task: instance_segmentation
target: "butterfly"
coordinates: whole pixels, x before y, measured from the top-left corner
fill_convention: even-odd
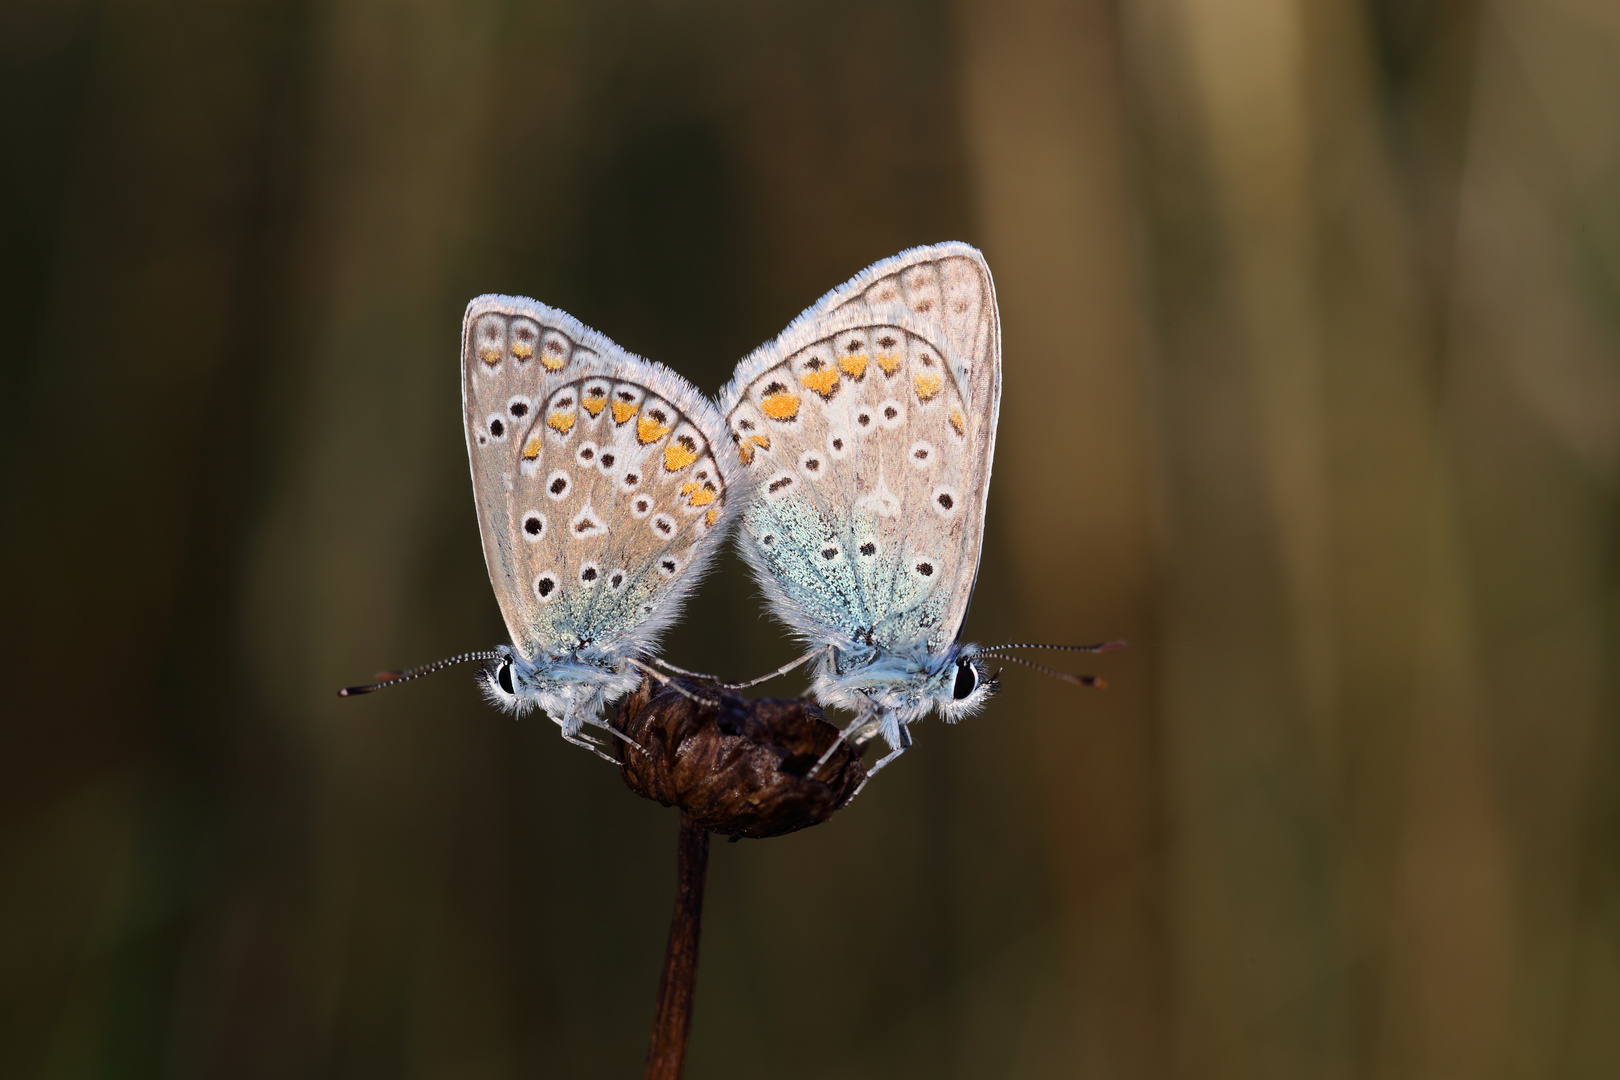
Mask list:
[[[725,537],[742,465],[715,406],[679,374],[628,352],[562,311],[520,296],[484,295],[468,303],[463,324],[461,365],[464,427],[485,563],[511,642],[488,652],[468,653],[344,691],[345,696],[370,691],[469,660],[485,662],[481,683],[493,704],[517,714],[539,707],[558,724],[565,740],[600,753],[600,742],[582,731],[590,723],[617,734],[599,718],[603,707],[640,684],[655,646]]]
[[[869,267],[801,313],[780,336],[743,359],[717,402],[741,464],[754,480],[751,497],[738,518],[737,541],[775,615],[809,645],[809,652],[767,678],[814,660],[812,694],[820,704],[856,713],[846,738],[882,736],[890,749],[868,772],[873,776],[912,744],[909,725],[936,710],[950,723],[979,712],[1000,686],[986,661],[1004,658],[1091,686],[1100,680],[1062,673],[959,640],[979,567],[1002,384],[1000,321],[992,277],[981,252],[965,243],[916,247]],[[1036,646],[1107,652],[1122,642],[1095,646]]]

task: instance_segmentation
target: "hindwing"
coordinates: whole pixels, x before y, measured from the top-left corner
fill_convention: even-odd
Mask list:
[[[778,615],[816,642],[838,637],[893,647],[921,642],[933,651],[954,640],[965,616],[978,566],[1000,391],[999,325],[990,273],[978,252],[964,244],[912,250],[868,269],[806,311],[778,338],[744,360],[720,400],[730,435],[756,490],[743,514],[739,540]]]
[[[463,401],[468,450],[487,568],[513,643],[527,660],[591,644],[628,651],[643,649],[678,612],[680,601],[713,556],[723,535],[740,467],[717,411],[699,392],[673,371],[635,356],[566,314],[525,298],[488,295],[469,303],[463,330]]]

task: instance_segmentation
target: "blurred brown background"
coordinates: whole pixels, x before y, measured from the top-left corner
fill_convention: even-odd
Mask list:
[[[494,289],[540,297],[714,391],[737,358],[865,264],[914,244],[963,238],[987,252],[1003,305],[1006,388],[984,569],[966,635],[977,641],[1131,639],[1131,651],[1090,664],[1113,688],[1085,694],[1014,669],[989,712],[955,729],[928,721],[909,755],[826,828],[715,849],[690,1074],[694,1077],[1552,1078],[1620,1076],[1620,733],[1615,725],[1620,454],[1620,7],[1607,0],[1238,0],[522,3],[497,0],[14,0],[0,9],[0,519],[5,679],[0,777],[0,1074],[21,1077],[622,1077],[638,1075],[671,900],[675,821],[537,718],[516,723],[483,705],[465,669],[374,698],[339,702],[336,686],[501,639],[474,522],[458,406],[458,320],[469,296]],[[677,662],[744,676],[792,655],[733,562],[707,583],[667,652]]]

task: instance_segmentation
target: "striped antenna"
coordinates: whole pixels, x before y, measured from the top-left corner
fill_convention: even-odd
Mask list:
[[[338,692],[339,697],[351,697],[365,694],[424,676],[452,666],[471,661],[486,661],[498,658],[499,654],[491,650],[466,653],[399,672],[383,672],[376,676],[377,681],[372,684],[342,688]]]
[[[1127,642],[1123,640],[1113,640],[1106,642],[1089,645],[1044,644],[1030,643],[1011,643],[995,646],[992,651],[1011,648],[1022,648],[1091,653],[1106,653],[1121,650],[1127,647]]]
[[[1056,669],[1018,657],[1002,655],[986,651],[982,651],[974,655],[978,657],[993,656],[998,659],[1017,663],[1074,685],[1099,689],[1106,689],[1107,683],[1099,677],[1087,675],[1078,675]]]

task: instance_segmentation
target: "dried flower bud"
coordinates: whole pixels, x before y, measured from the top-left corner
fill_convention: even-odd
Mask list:
[[[825,821],[852,796],[867,774],[854,748],[841,743],[811,779],[805,775],[837,739],[838,730],[813,703],[800,699],[745,699],[700,682],[678,680],[693,698],[668,685],[657,688],[647,679],[622,705],[613,725],[644,749],[644,755],[616,740],[623,779],[635,793],[681,809],[703,829],[733,837],[763,838],[785,834]]]

